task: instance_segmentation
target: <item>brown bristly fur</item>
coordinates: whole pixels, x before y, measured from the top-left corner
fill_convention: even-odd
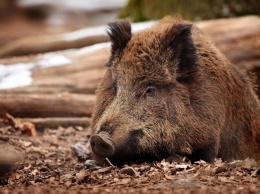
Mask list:
[[[197,27],[188,21],[184,21],[179,17],[166,17],[152,27],[132,35],[130,25],[127,21],[119,21],[109,25],[110,29],[109,33],[112,43],[111,56],[106,74],[100,83],[96,92],[97,98],[97,103],[92,119],[93,135],[104,131],[110,135],[115,145],[116,150],[114,154],[108,158],[114,164],[160,160],[166,157],[177,155],[187,157],[192,161],[202,159],[211,163],[217,156],[227,161],[249,157],[260,159],[260,103],[248,77],[234,65],[229,62],[225,57]],[[94,158],[99,161],[105,160],[94,153]]]

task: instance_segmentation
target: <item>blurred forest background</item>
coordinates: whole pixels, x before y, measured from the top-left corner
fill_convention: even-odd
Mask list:
[[[177,0],[104,0],[45,0],[0,0],[0,46],[6,43],[10,40],[20,37],[38,34],[51,34],[73,30],[82,28],[84,27],[105,24],[114,20],[117,18],[127,18],[134,22],[159,19],[168,14],[180,14],[186,19],[195,21],[218,18],[239,16],[246,15],[260,15],[260,2],[257,0]]]
[[[159,19],[166,15],[173,14],[179,14],[183,16],[183,18],[195,21],[198,20],[212,19],[216,18],[231,17],[253,14],[260,15],[260,2],[257,0],[194,0],[196,1],[188,0],[133,0],[129,0],[127,5],[123,8],[119,14],[119,18],[130,18],[133,22],[139,21],[143,21],[150,20]]]

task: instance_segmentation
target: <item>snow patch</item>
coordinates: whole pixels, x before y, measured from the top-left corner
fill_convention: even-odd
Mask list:
[[[0,89],[6,89],[17,88],[15,87],[30,85],[32,82],[31,72],[30,70],[33,66],[34,65],[30,63],[26,64],[20,63],[22,64],[10,65],[11,66],[0,65]]]
[[[156,23],[156,21],[149,21],[145,22],[140,22],[134,23],[130,26],[132,26],[132,32],[135,33],[139,31],[143,30],[150,27]]]
[[[50,54],[45,54],[42,59],[34,62],[26,63],[19,63],[10,65],[6,65],[0,64],[0,89],[9,89],[19,87],[26,86],[31,84],[33,80],[32,77],[32,69],[45,68],[59,66],[71,63],[71,60],[61,55],[56,55],[52,54],[48,53]]]
[[[67,33],[61,37],[66,41],[72,41],[77,39],[84,38],[88,36],[92,36],[105,35],[105,33],[106,27],[104,26],[101,26],[97,27],[91,27],[82,29],[68,33]]]
[[[45,54],[42,59],[42,60],[36,62],[36,66],[34,67],[39,68],[45,68],[50,67],[59,66],[71,63],[71,60],[69,58],[62,56],[64,55],[58,55],[52,54],[48,53],[50,54]]]

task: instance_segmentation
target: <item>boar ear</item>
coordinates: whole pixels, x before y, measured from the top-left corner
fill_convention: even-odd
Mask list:
[[[193,43],[191,36],[191,32],[192,24],[174,24],[167,32],[165,38],[167,49],[171,49],[173,53],[173,57],[175,61],[176,59],[178,64],[177,71],[177,79],[180,81],[191,81],[191,79],[194,75],[196,71],[196,59],[197,61],[196,53],[196,49]],[[173,67],[171,68],[175,68],[177,67]]]
[[[128,20],[121,20],[116,22],[108,24],[108,30],[106,31],[110,38],[112,44],[111,47],[111,54],[112,56],[120,52],[124,49],[131,38],[132,34],[131,33],[131,26]]]

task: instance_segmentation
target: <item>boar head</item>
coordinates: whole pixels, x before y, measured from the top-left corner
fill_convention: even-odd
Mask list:
[[[107,157],[113,164],[120,165],[133,162],[137,163],[158,160],[175,155],[186,156],[195,161],[205,150],[205,146],[211,145],[201,158],[210,161],[215,155],[216,150],[215,148],[214,131],[209,134],[201,133],[201,129],[206,128],[207,124],[203,122],[196,116],[191,101],[193,97],[191,94],[195,87],[198,71],[196,51],[191,34],[193,25],[187,22],[183,22],[179,19],[172,21],[172,19],[166,19],[153,27],[140,32],[136,34],[131,34],[131,26],[128,21],[124,20],[109,24],[108,34],[112,42],[110,59],[106,66],[107,66],[106,74],[100,83],[96,92],[97,100],[96,106],[92,118],[92,124],[93,134],[91,138],[91,146],[95,160],[104,164]]]

